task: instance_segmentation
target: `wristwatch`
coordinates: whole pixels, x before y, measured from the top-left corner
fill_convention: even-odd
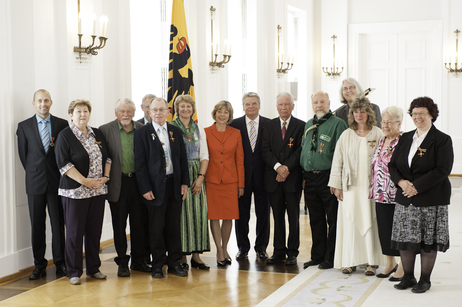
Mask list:
[[[110,177],[105,175],[103,176],[106,177],[108,180],[109,182],[110,178]]]

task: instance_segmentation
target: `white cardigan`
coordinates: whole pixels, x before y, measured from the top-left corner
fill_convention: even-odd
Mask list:
[[[358,163],[360,139],[355,132],[355,131],[350,128],[343,132],[338,140],[334,154],[328,186],[346,191],[348,191],[348,187],[352,185],[356,185],[357,179]],[[368,144],[368,165],[369,183],[372,178],[372,168],[371,159],[378,145],[380,138],[384,135],[381,129],[375,126],[374,126],[371,131],[366,137]]]

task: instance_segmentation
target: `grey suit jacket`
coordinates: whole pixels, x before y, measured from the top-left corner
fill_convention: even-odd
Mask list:
[[[119,131],[118,121],[117,119],[113,121],[99,127],[99,129],[103,134],[106,140],[107,146],[108,144],[109,154],[112,160],[110,175],[110,180],[108,184],[108,194],[107,199],[111,202],[117,202],[119,198],[121,188],[122,174],[122,153],[120,136]],[[136,125],[136,129],[140,128],[145,125],[138,122],[132,121]]]

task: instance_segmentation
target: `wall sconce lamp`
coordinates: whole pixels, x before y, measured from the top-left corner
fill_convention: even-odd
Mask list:
[[[459,73],[462,73],[462,64],[460,61],[459,63],[458,50],[458,35],[460,32],[457,28],[454,32],[456,35],[456,50],[455,55],[447,57],[445,57],[445,67],[448,71],[450,73],[455,73],[457,77],[458,72]],[[454,67],[456,68],[452,68],[452,63],[453,59],[455,61],[454,64],[455,64]],[[460,68],[457,67],[460,65]],[[449,61],[449,66],[448,64]]]
[[[294,56],[288,55],[287,54],[286,65],[285,69],[284,67],[284,55],[281,51],[280,46],[280,38],[282,30],[282,28],[279,24],[277,27],[278,43],[278,59],[277,72],[278,78],[280,78],[285,74],[287,74],[289,70],[291,70],[293,66]]]
[[[100,29],[99,38],[99,45],[95,47],[96,31],[96,19],[94,14],[82,14],[80,11],[80,0],[78,0],[78,28],[79,46],[74,46],[74,51],[79,53],[78,59],[82,62],[82,53],[93,55],[98,55],[98,50],[104,48],[106,44],[107,39],[107,29],[108,19],[106,15],[102,15],[100,18],[100,22],[99,31]],[[92,41],[90,45],[86,47],[82,47],[82,37],[84,32],[83,28],[86,28],[87,30],[91,30]]]
[[[337,37],[334,35],[330,38],[332,38],[333,44],[333,54],[332,67],[322,67],[322,71],[326,74],[326,76],[336,79],[335,78],[340,76],[343,71],[343,62],[342,64],[341,71],[339,71],[339,68],[338,61],[335,60],[335,41]]]
[[[217,61],[219,50],[219,45],[217,42],[214,46],[213,39],[213,31],[214,15],[216,10],[217,9],[212,6],[210,7],[211,19],[211,60],[209,63],[210,67],[211,65],[212,70],[214,70],[218,68],[224,68],[225,64],[229,63],[231,56],[231,43],[230,45],[226,39],[225,41],[225,45],[222,58],[222,61]]]

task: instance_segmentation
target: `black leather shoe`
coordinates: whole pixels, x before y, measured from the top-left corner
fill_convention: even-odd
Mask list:
[[[56,275],[59,276],[66,276],[67,278],[68,274],[67,269],[65,265],[63,264],[59,265],[57,265],[56,268]]]
[[[184,270],[188,270],[189,268],[189,267],[188,263],[184,262],[186,263],[180,263],[180,267]]]
[[[226,260],[221,261],[217,260],[217,266],[219,266],[223,267],[227,265],[227,264]]]
[[[428,283],[420,279],[419,282],[410,290],[414,293],[424,293],[428,290],[429,290],[431,286],[431,282]]]
[[[162,269],[163,268],[155,268],[157,269],[153,269],[152,277],[155,278],[163,278],[164,276]]]
[[[128,267],[128,264],[124,264],[126,265],[119,265],[118,267],[118,271],[117,275],[120,277],[130,277],[130,271]]]
[[[47,273],[46,274],[46,269],[41,269],[35,268],[32,273],[29,277],[29,280],[37,280],[41,278],[42,277],[46,277]]]
[[[329,269],[333,268],[333,263],[331,261],[325,260],[319,264],[318,268],[321,269]]]
[[[141,262],[132,262],[130,266],[131,271],[132,270],[135,270],[143,272],[152,272],[152,267],[148,265],[143,261]]]
[[[285,263],[287,265],[296,265],[297,263],[297,257],[295,256],[288,256],[288,257]]]
[[[381,273],[376,275],[376,277],[381,278],[388,278],[392,273],[396,272],[396,271],[398,267],[398,265],[396,265],[389,273],[385,274]]]
[[[257,259],[259,260],[263,260],[263,261],[267,259],[268,259],[268,255],[266,251],[258,251],[257,254]]]
[[[229,256],[227,259],[226,257],[224,261],[228,264],[231,264],[232,262],[232,260]]]
[[[178,266],[173,267],[169,267],[167,272],[173,274],[177,276],[184,277],[188,276],[188,272],[187,271],[183,269],[178,265]]]
[[[199,263],[197,262],[193,259],[191,259],[191,267],[193,268],[197,268],[201,270],[209,270],[210,268],[207,264],[203,263]]]
[[[305,270],[307,267],[321,264],[321,261],[318,261],[311,259],[309,261],[305,262],[303,267],[304,267]]]
[[[393,276],[388,279],[390,282],[397,282],[402,280],[402,277],[398,278],[397,278]]]
[[[285,261],[286,258],[285,255],[279,256],[274,255],[272,256],[266,260],[266,263],[269,264],[275,264]]]
[[[399,290],[404,290],[411,287],[415,286],[417,283],[416,279],[414,277],[410,278],[405,276],[404,275],[400,283],[395,285],[394,284],[394,288],[398,289]]]
[[[236,260],[239,260],[237,261],[248,259],[248,252],[244,252],[240,251],[236,254]]]

